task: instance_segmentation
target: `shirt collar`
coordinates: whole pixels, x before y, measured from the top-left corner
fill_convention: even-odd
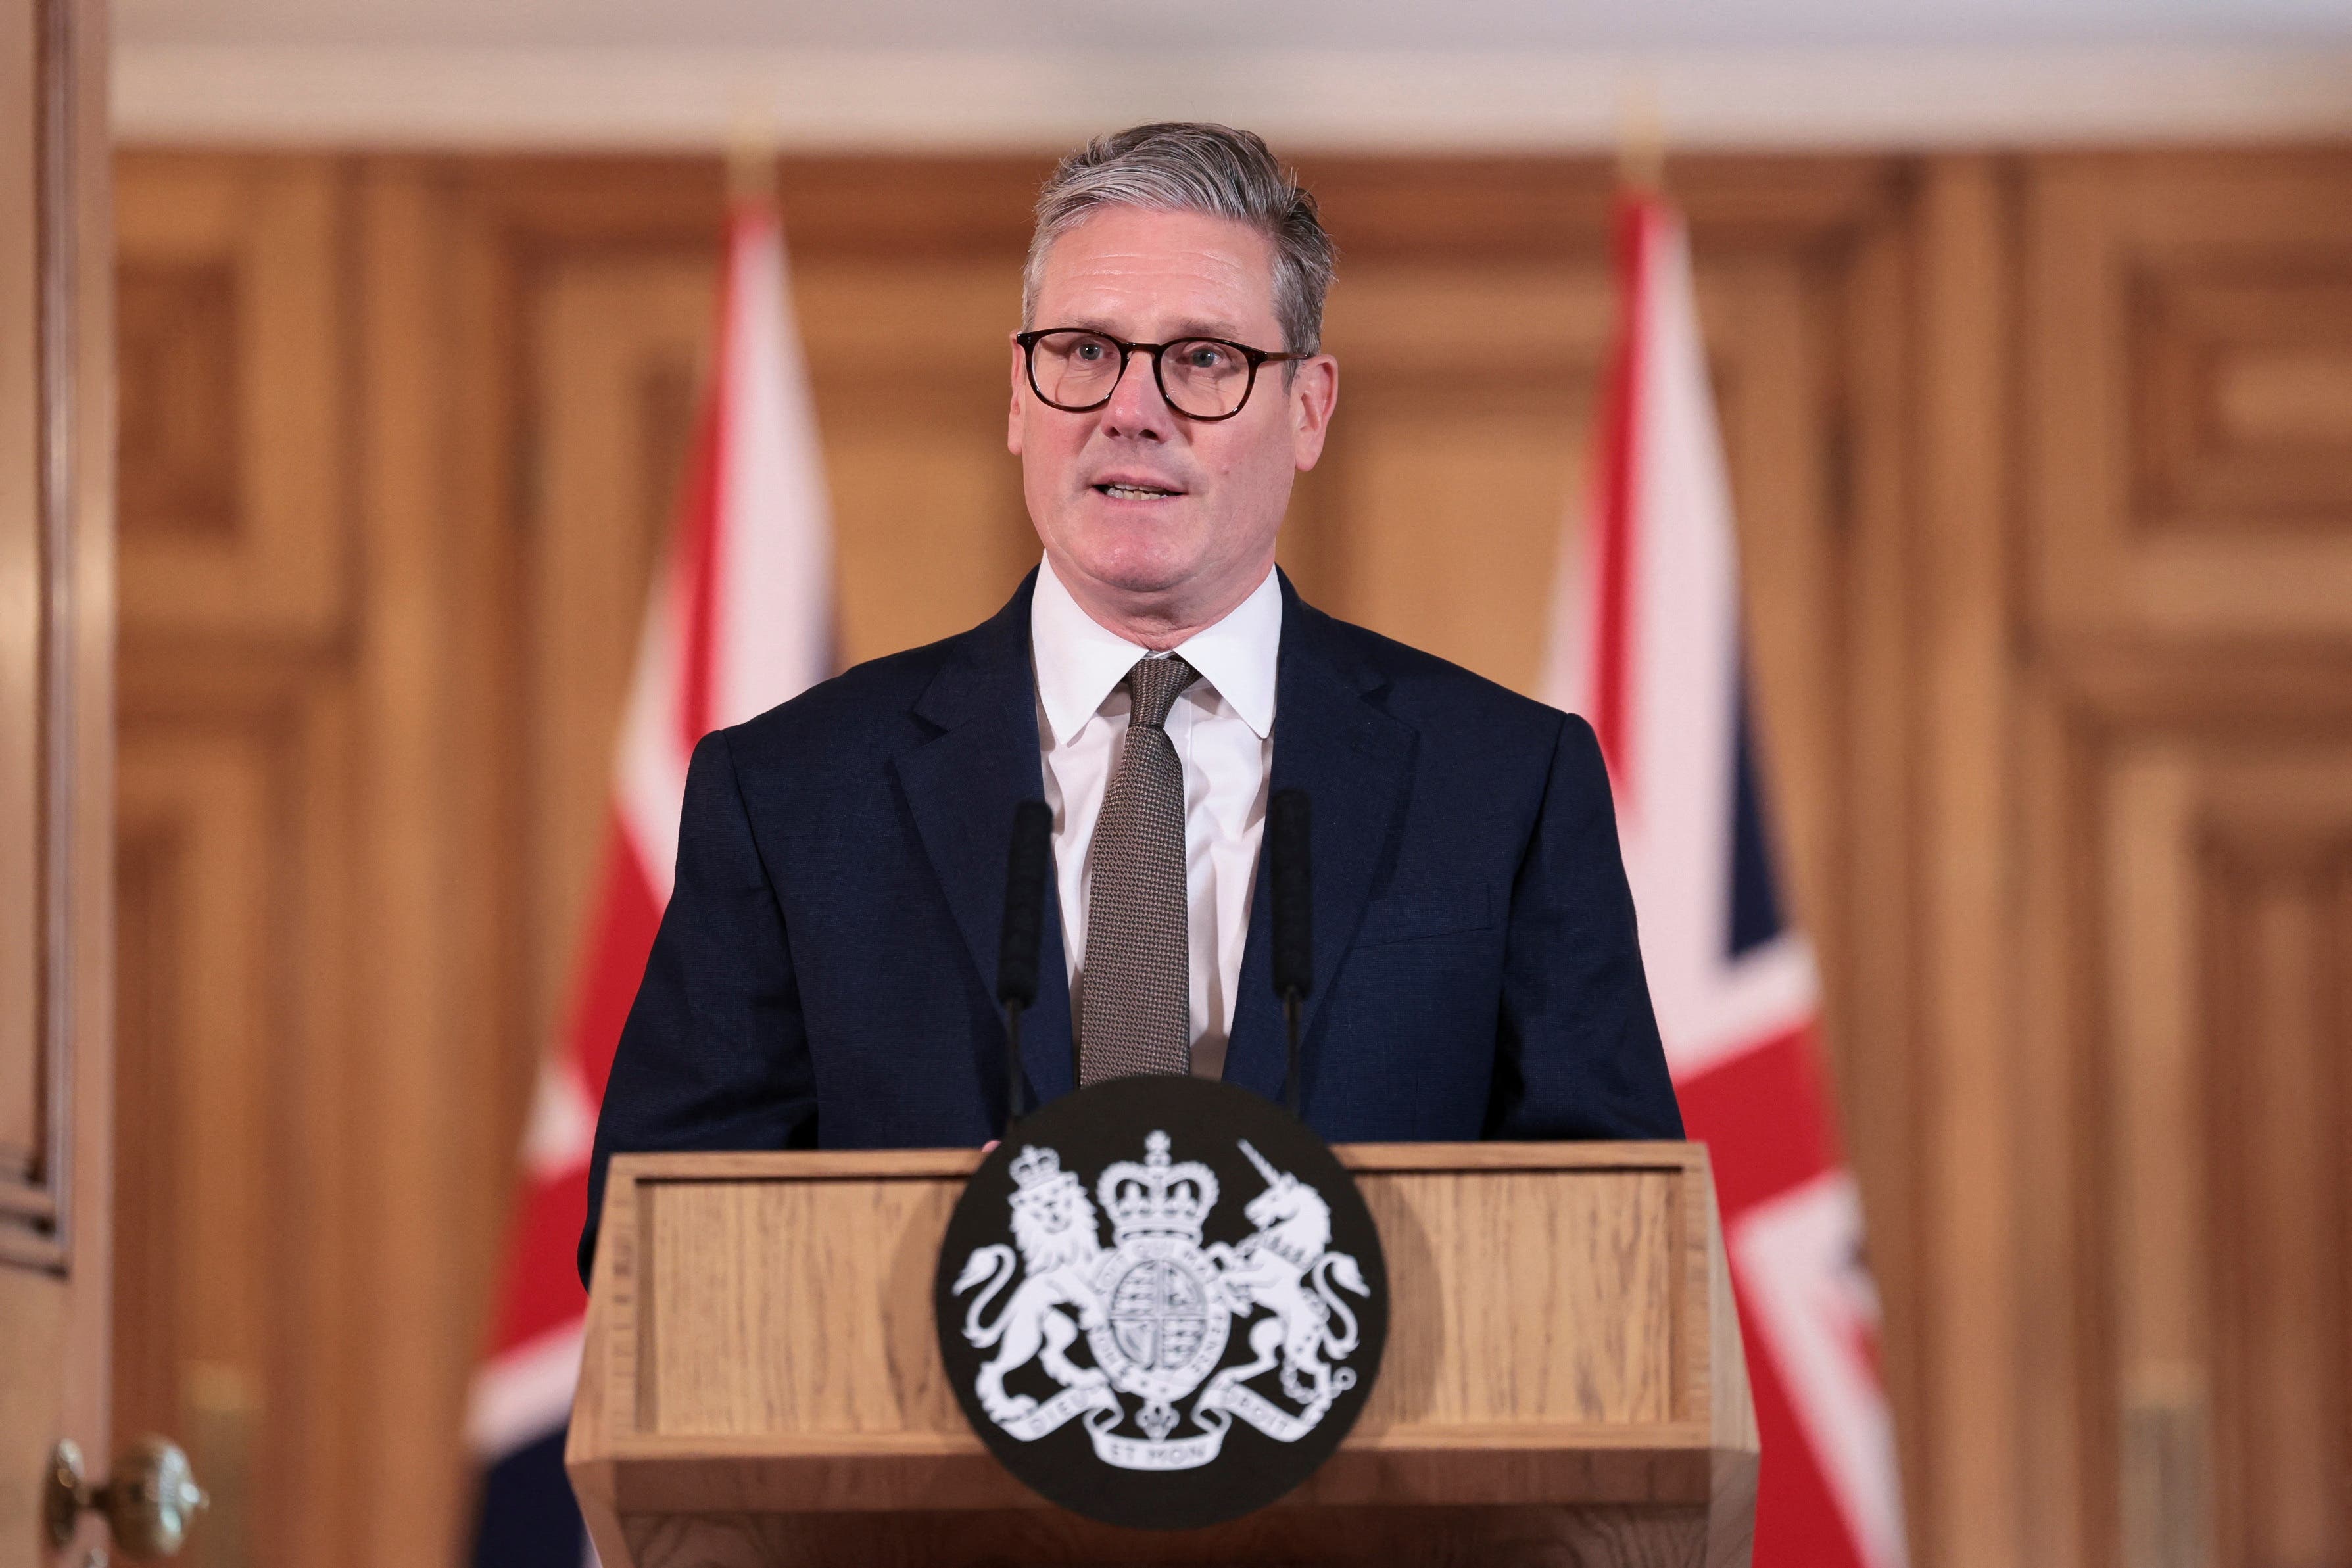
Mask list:
[[[1032,643],[1040,700],[1057,744],[1067,745],[1125,677],[1134,663],[1150,652],[1099,625],[1080,607],[1046,561],[1042,561],[1032,600]],[[1274,714],[1282,605],[1276,573],[1270,570],[1257,589],[1224,617],[1175,649],[1229,705],[1261,740],[1270,736]]]

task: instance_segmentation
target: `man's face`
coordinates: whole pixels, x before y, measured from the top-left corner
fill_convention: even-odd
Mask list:
[[[1053,409],[1033,392],[1018,344],[1013,345],[1008,447],[1023,459],[1026,506],[1056,572],[1085,602],[1118,604],[1192,625],[1223,614],[1264,579],[1296,475],[1318,461],[1336,395],[1337,362],[1319,355],[1286,378],[1281,362],[1262,366],[1246,404],[1231,419],[1203,423],[1176,413],[1160,395],[1147,355],[1133,355],[1108,405],[1082,414]],[[1284,347],[1273,304],[1273,243],[1244,224],[1213,215],[1109,207],[1061,235],[1047,253],[1032,326],[1090,329],[1126,341],[1163,342],[1188,336],[1220,338],[1273,351]]]

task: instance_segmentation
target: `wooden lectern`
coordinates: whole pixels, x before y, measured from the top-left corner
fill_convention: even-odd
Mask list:
[[[967,1426],[939,1359],[930,1304],[937,1250],[974,1151],[635,1155],[613,1161],[566,1462],[605,1568],[919,1568],[962,1563],[1354,1563],[1714,1568],[1748,1563],[1759,1444],[1704,1148],[1684,1144],[1342,1145],[1381,1232],[1391,1291],[1390,1338],[1379,1381],[1356,1428],[1309,1483],[1274,1507],[1214,1530],[1163,1533],[1107,1528],[1045,1503],[1003,1470]]]

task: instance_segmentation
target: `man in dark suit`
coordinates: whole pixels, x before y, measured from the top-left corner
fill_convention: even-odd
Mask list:
[[[1055,865],[1038,1000],[1024,1020],[1022,1055],[1032,1104],[1108,1075],[1192,1071],[1276,1096],[1286,1062],[1259,845],[1269,792],[1297,787],[1312,800],[1314,991],[1303,1009],[1302,1114],[1328,1141],[1680,1137],[1682,1129],[1646,991],[1602,760],[1585,723],[1304,604],[1273,562],[1293,477],[1317,462],[1337,399],[1338,364],[1318,347],[1333,255],[1312,203],[1255,136],[1207,125],[1136,127],[1066,158],[1043,193],[1012,365],[1008,433],[1045,559],[997,616],[959,637],[866,664],[696,747],[685,791],[675,887],[616,1057],[594,1142],[585,1275],[608,1156],[627,1150],[972,1145],[1002,1124],[1008,1063],[992,988],[1013,806],[1041,796],[1053,810]]]

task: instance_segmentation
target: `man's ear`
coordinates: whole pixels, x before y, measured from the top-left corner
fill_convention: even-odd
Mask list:
[[[1019,456],[1023,454],[1022,433],[1024,398],[1026,394],[1024,370],[1025,355],[1015,336],[1008,339],[1011,352],[1007,439],[1007,449],[1013,455]]]
[[[1338,399],[1339,367],[1334,356],[1319,354],[1297,365],[1297,377],[1289,391],[1288,401],[1293,426],[1294,459],[1298,472],[1312,470],[1319,460]]]

